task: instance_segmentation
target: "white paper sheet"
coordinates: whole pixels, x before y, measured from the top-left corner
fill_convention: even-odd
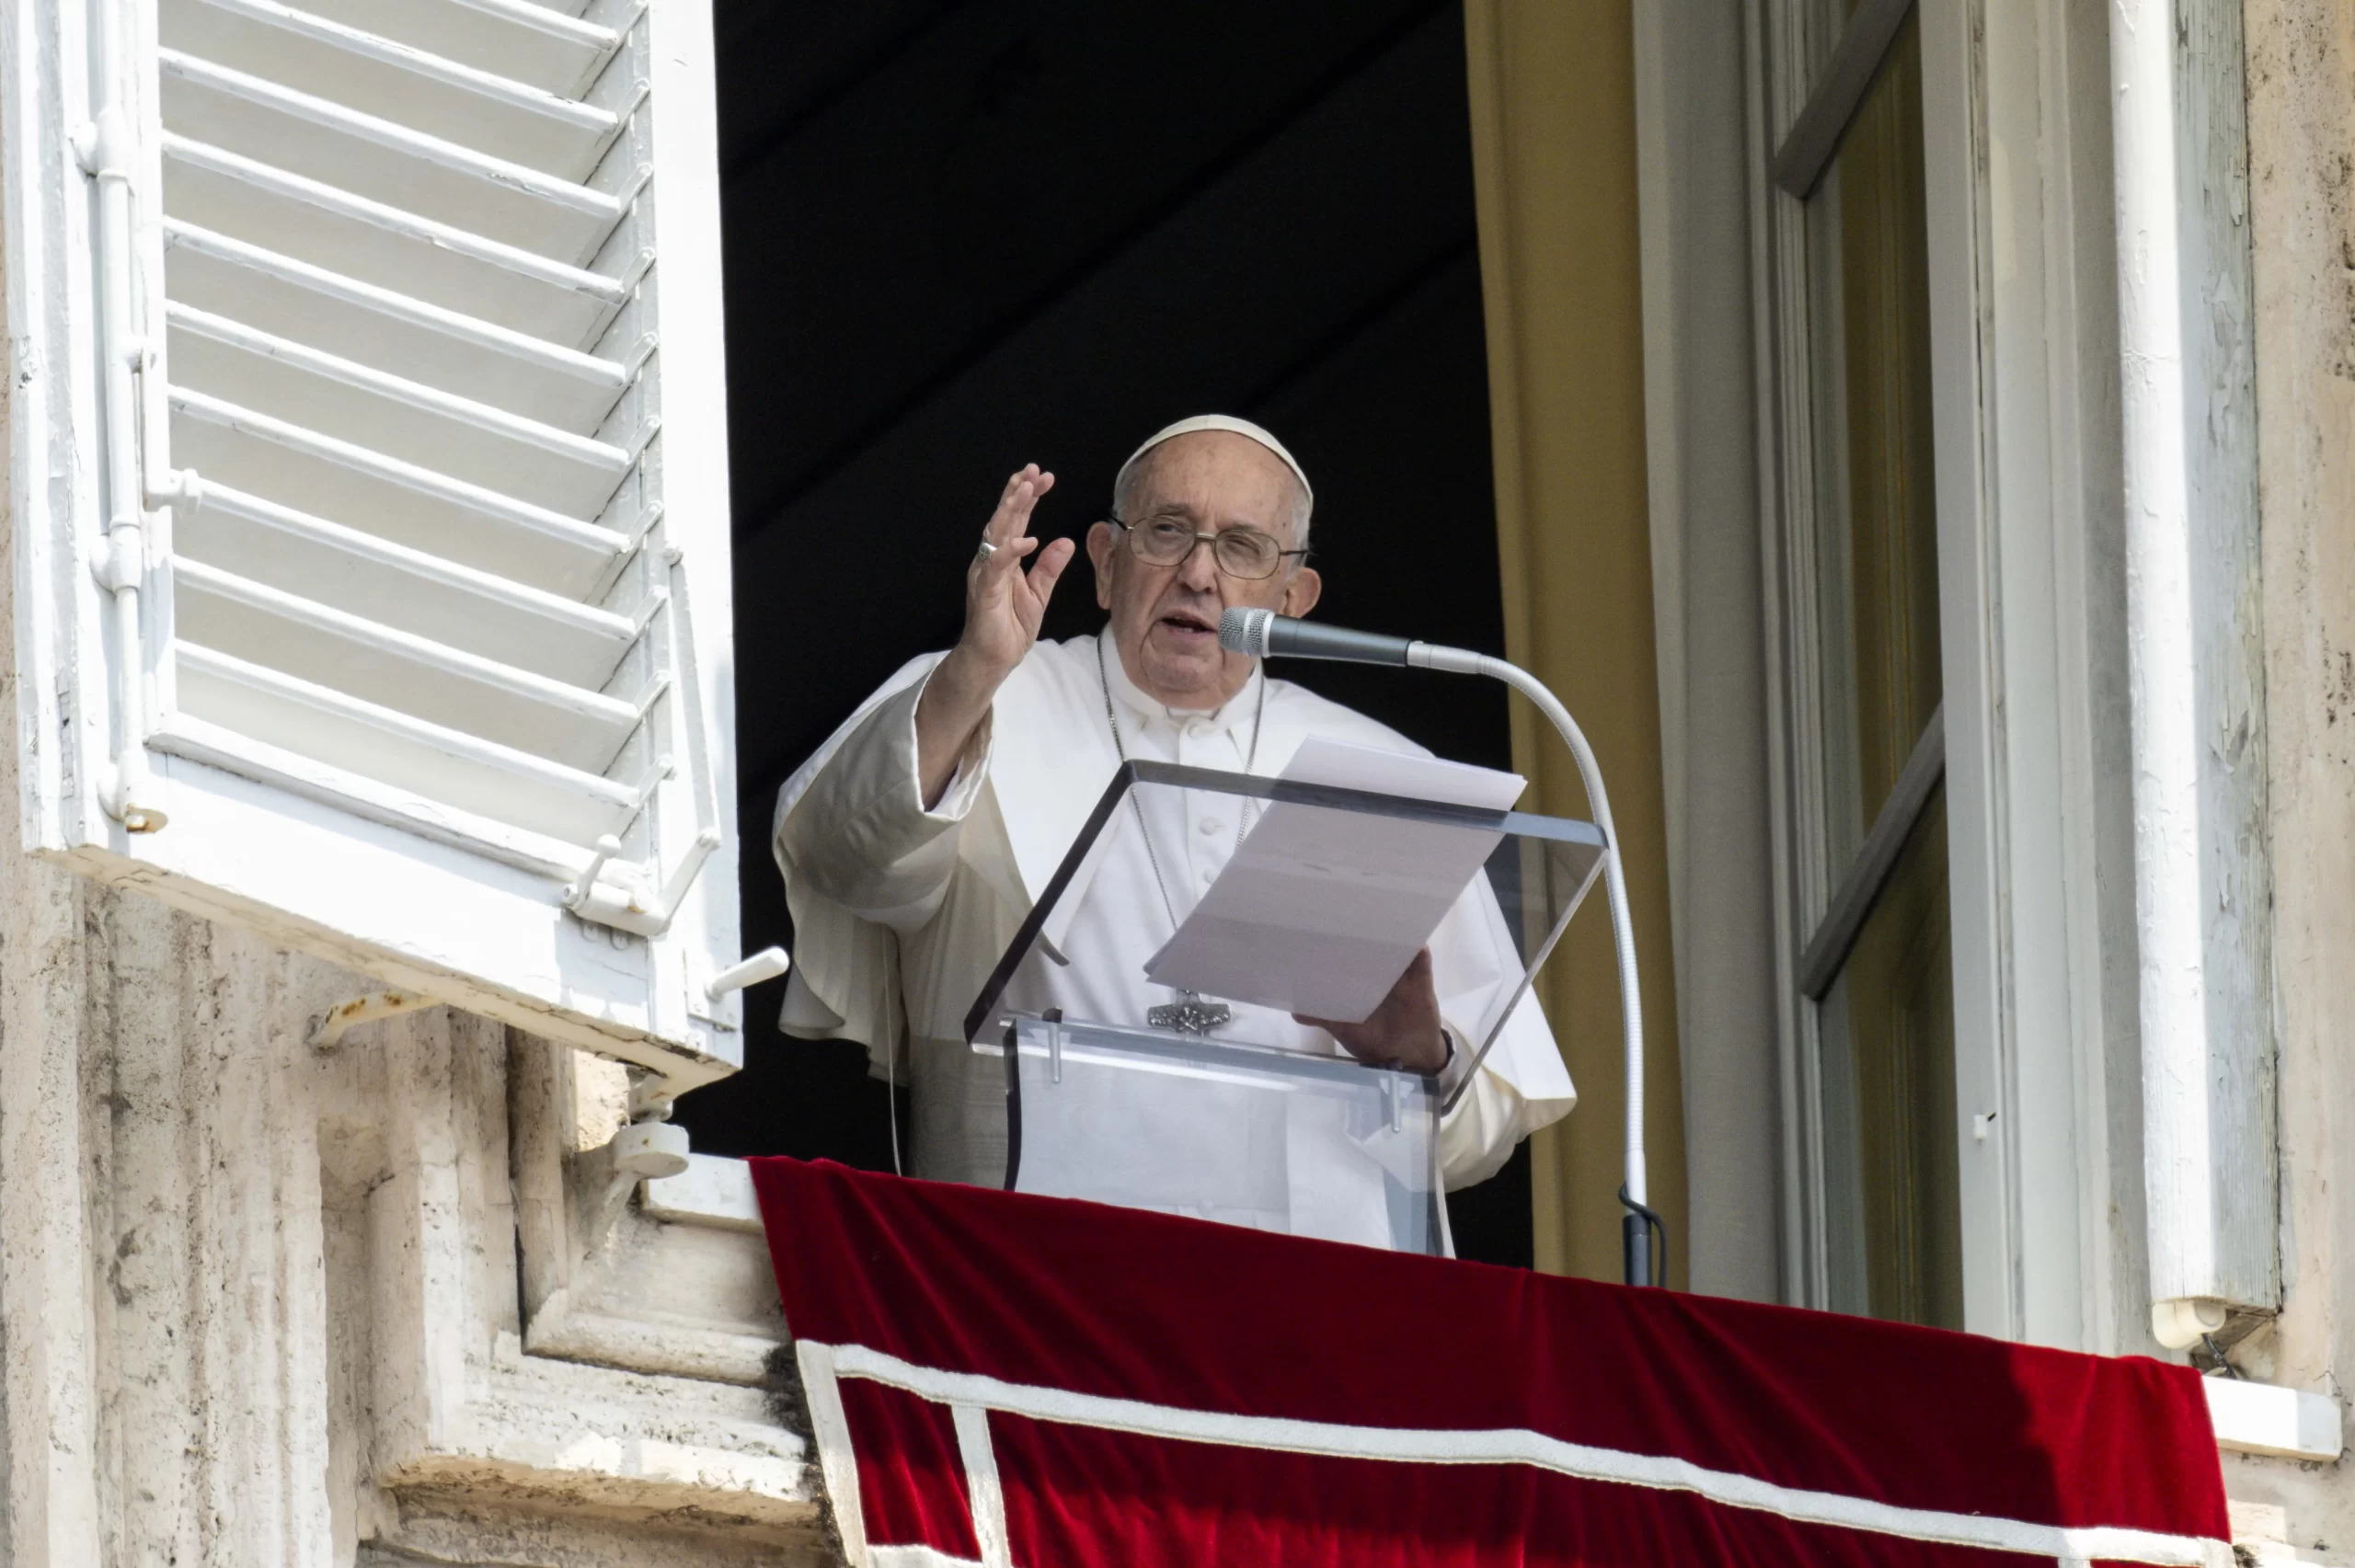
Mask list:
[[[1358,1023],[1377,1007],[1499,844],[1502,834],[1476,829],[1372,817],[1331,808],[1281,803],[1269,807],[1169,942],[1145,966],[1154,983],[1319,1018]],[[1524,781],[1517,774],[1311,738],[1282,773],[1284,779],[1501,810],[1519,798]]]

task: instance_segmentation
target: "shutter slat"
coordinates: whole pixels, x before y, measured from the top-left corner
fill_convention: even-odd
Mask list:
[[[405,5],[386,5],[384,0],[310,0],[308,9],[471,66],[565,96],[585,90],[621,43],[618,33],[526,0],[410,0]]]
[[[623,216],[624,202],[615,195],[566,180],[176,51],[158,52],[164,117],[177,132],[496,240],[578,266],[592,260]]]
[[[337,792],[365,800],[370,781],[412,795],[418,818],[452,809],[524,830],[580,849],[627,828],[638,807],[637,793],[612,781],[425,722],[312,682],[182,641],[174,645],[181,711],[223,731],[209,760],[243,772],[257,759],[241,742],[247,739],[285,754],[270,772],[299,778],[304,759],[350,773],[351,782]]]
[[[583,601],[594,601],[612,581],[616,563],[631,547],[631,536],[574,519],[193,391],[175,388],[170,397],[175,460],[230,486],[538,589]]]
[[[15,0],[0,156],[11,341],[25,375],[6,410],[16,449],[55,457],[21,474],[10,517],[25,612],[13,670],[30,733],[22,833],[36,853],[522,1029],[637,1063],[676,1092],[741,1060],[741,1013],[703,983],[737,962],[728,501],[709,0]]]
[[[169,297],[176,302],[479,403],[487,403],[575,434],[592,434],[628,386],[626,367],[200,228],[167,221],[164,232]]]
[[[575,686],[603,691],[640,634],[641,621],[543,592],[209,482],[200,506],[180,508],[174,532],[177,553],[303,598],[357,608],[388,625]]]
[[[563,178],[585,178],[619,129],[619,116],[597,106],[569,99],[380,37],[374,32],[267,0],[163,0],[158,21],[164,45],[281,84],[302,84],[306,91],[353,109]]]
[[[419,465],[583,521],[598,516],[634,461],[629,452],[427,387],[176,303],[168,308],[168,346],[174,380],[188,388]]]
[[[383,707],[592,773],[603,773],[638,726],[644,705],[571,686],[412,635],[331,604],[303,599],[187,557],[175,560],[177,631],[180,640],[303,678]]]
[[[166,207],[170,215],[218,233],[550,342],[576,349],[593,344],[630,293],[629,283],[442,223],[168,131],[164,139]]]
[[[433,796],[442,759],[459,737],[589,775],[647,768],[651,742],[636,743],[667,679],[643,634],[667,600],[633,564],[637,537],[655,521],[656,466],[635,475],[660,400],[635,382],[652,349],[651,323],[631,303],[643,266],[612,234],[632,217],[642,150],[608,154],[643,86],[611,70],[569,98],[433,51],[417,34],[452,22],[445,0],[378,0],[362,15],[266,0],[161,0],[158,69],[168,178],[162,227],[164,349],[174,462],[201,476],[174,540],[172,625],[178,647],[208,662],[178,699],[186,711],[294,753]],[[596,29],[557,18],[548,36],[614,54]],[[510,40],[539,20],[492,6]],[[338,715],[312,741],[300,715]]]

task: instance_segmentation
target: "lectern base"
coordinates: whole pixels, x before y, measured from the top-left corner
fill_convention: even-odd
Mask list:
[[[1310,1055],[1174,1033],[1014,1013],[978,1051],[1007,1059],[1008,1186],[1016,1191],[1072,1197],[1395,1250],[1444,1254],[1447,1249],[1436,1164],[1438,1099],[1434,1079],[1337,1057]]]

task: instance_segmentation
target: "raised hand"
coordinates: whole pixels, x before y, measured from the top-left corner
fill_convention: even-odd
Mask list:
[[[1053,588],[1075,551],[1072,540],[1049,542],[1027,572],[1020,564],[1041,546],[1027,531],[1037,502],[1051,489],[1056,480],[1033,464],[1010,476],[982,535],[983,544],[968,567],[966,623],[958,651],[969,657],[974,676],[994,676],[991,689],[1016,667],[1034,643]]]
[[[959,642],[929,676],[915,713],[919,778],[926,808],[938,803],[971,738],[987,715],[995,692],[1034,644],[1053,588],[1076,549],[1073,542],[1063,538],[1041,544],[1027,532],[1037,502],[1052,488],[1055,477],[1032,464],[1009,477],[967,570],[967,620]],[[1035,559],[1026,571],[1021,563],[1035,553]]]

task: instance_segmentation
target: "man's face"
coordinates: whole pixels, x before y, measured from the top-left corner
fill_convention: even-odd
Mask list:
[[[1169,706],[1195,709],[1217,707],[1240,690],[1248,679],[1252,660],[1220,649],[1216,632],[1223,610],[1233,607],[1264,607],[1287,615],[1305,615],[1322,589],[1317,572],[1287,556],[1268,579],[1239,579],[1221,571],[1210,545],[1201,543],[1178,566],[1154,566],[1137,558],[1123,532],[1099,521],[1087,535],[1099,605],[1109,612],[1115,643],[1128,676],[1143,691]],[[1297,483],[1282,462],[1259,443],[1230,431],[1193,432],[1165,442],[1148,456],[1132,525],[1166,517],[1205,534],[1248,527],[1269,535],[1286,550],[1298,547],[1292,524]]]

